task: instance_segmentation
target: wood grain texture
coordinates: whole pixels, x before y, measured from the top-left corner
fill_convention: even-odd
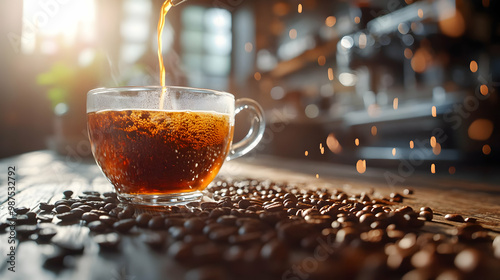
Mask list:
[[[402,193],[405,188],[412,188],[415,193],[407,197],[402,204],[411,206],[416,209],[422,206],[428,206],[434,209],[436,222],[425,228],[429,231],[450,231],[457,223],[444,220],[443,215],[449,213],[457,213],[467,217],[474,217],[486,227],[492,230],[491,234],[496,237],[500,232],[500,186],[477,182],[416,175],[410,177],[401,185],[389,186],[383,176],[384,170],[369,170],[364,175],[357,174],[354,168],[321,163],[294,161],[263,157],[226,163],[219,174],[229,178],[244,177],[293,183],[306,187],[322,187],[342,189],[350,193],[367,193],[373,198],[387,197],[392,191]],[[93,240],[94,234],[88,232],[88,228],[79,224],[71,225],[56,225],[58,233],[54,239],[69,239],[84,246],[85,250],[82,255],[76,255],[66,259],[69,268],[57,270],[44,269],[42,263],[55,247],[49,244],[38,244],[33,241],[16,242],[16,273],[7,272],[6,254],[9,247],[7,242],[8,234],[4,233],[0,234],[0,279],[182,279],[185,272],[179,265],[167,257],[164,251],[153,251],[135,237],[140,233],[134,230],[129,234],[124,236],[118,252],[102,252]],[[7,166],[16,166],[16,207],[24,206],[39,212],[38,206],[40,202],[54,202],[62,198],[63,190],[72,190],[76,196],[85,190],[108,191],[113,189],[90,158],[77,160],[57,155],[48,151],[40,151],[0,160],[0,221],[4,221],[9,215],[7,209]],[[314,175],[319,173],[319,180]]]

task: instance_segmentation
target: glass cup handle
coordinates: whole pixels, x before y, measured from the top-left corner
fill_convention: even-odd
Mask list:
[[[246,136],[240,141],[232,145],[228,155],[226,159],[231,160],[239,157],[247,153],[254,148],[255,148],[262,138],[265,130],[265,120],[262,107],[255,101],[251,99],[246,98],[242,98],[235,101],[235,115],[244,110],[250,110],[253,115],[251,122],[251,126]]]

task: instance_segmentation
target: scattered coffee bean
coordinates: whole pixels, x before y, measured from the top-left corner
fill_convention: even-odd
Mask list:
[[[95,232],[103,232],[107,230],[108,226],[104,223],[102,221],[96,220],[97,221],[93,221],[88,224],[88,228],[92,231]]]
[[[63,193],[66,198],[70,198],[73,194],[73,191],[69,190],[64,191]]]
[[[288,247],[283,242],[276,240],[267,243],[263,246],[260,252],[261,256],[264,260],[269,260],[276,261],[274,260],[286,261],[286,260],[288,256]]]
[[[117,199],[117,193],[115,192],[104,192],[102,195],[105,197],[110,197],[116,199]],[[96,195],[95,193],[94,195]]]
[[[421,211],[419,214],[419,216],[423,218],[427,221],[432,221],[433,217],[433,213],[428,211]]]
[[[119,220],[115,218],[108,215],[103,215],[99,217],[99,221],[100,221],[106,224],[106,225],[111,227],[114,223],[118,221]]]
[[[104,206],[104,210],[107,211],[109,211],[117,207],[118,206],[114,203],[108,203]]]
[[[89,205],[84,204],[84,205],[79,206],[78,208],[82,209],[84,212],[90,212],[93,208]]]
[[[46,242],[53,238],[57,233],[57,231],[56,229],[51,227],[46,227],[48,228],[43,228],[39,230],[37,234],[38,236],[37,240],[39,241]]]
[[[166,240],[165,236],[157,232],[147,232],[149,233],[145,233],[141,234],[140,238],[145,244],[149,245],[152,249],[159,250],[165,245],[166,241]]]
[[[136,224],[136,220],[134,219],[123,219],[119,221],[118,221],[113,224],[113,228],[118,231],[124,233],[128,232]]]
[[[464,220],[462,216],[458,214],[446,214],[444,218],[447,220],[451,221],[460,222],[464,222]]]
[[[37,215],[37,219],[38,219],[40,223],[48,223],[52,222],[54,215],[52,214],[39,214]]]
[[[68,200],[59,200],[55,202],[54,205],[56,207],[62,205],[70,206],[71,204],[72,203]]]
[[[189,232],[194,233],[201,233],[205,225],[205,223],[202,219],[198,218],[190,218],[184,222],[184,226]]]
[[[99,234],[94,237],[94,241],[98,244],[101,249],[108,250],[116,250],[119,245],[121,241],[121,238],[119,234],[115,233],[108,233],[106,234]]]
[[[178,261],[189,261],[192,257],[192,245],[189,245],[189,244],[182,241],[177,241],[170,246],[167,253],[168,255]]]
[[[218,203],[214,202],[202,202],[200,205],[201,209],[204,210],[213,209],[217,207],[218,205]]]
[[[142,213],[136,217],[136,223],[138,227],[143,227],[143,228],[148,226],[148,224],[152,217],[151,215],[146,213]]]
[[[38,230],[38,227],[35,225],[28,225],[24,224],[26,225],[17,225],[15,228],[16,234],[24,238],[26,238],[30,235],[34,233]]]
[[[221,227],[212,230],[209,235],[209,238],[214,241],[227,241],[230,236],[235,234],[238,232],[238,228],[234,227]]]
[[[26,214],[30,209],[31,208],[21,207],[17,207],[19,208],[14,208],[14,212],[20,215]]]
[[[477,221],[477,219],[476,218],[469,217],[467,218],[466,218],[463,220],[467,223],[476,223]]]
[[[66,223],[70,222],[74,222],[78,220],[78,214],[77,214],[70,212],[66,212],[62,213],[55,216],[60,219],[62,222]]]
[[[403,202],[404,197],[401,194],[397,193],[391,193],[390,196],[390,200],[393,202]]]
[[[56,212],[60,214],[68,212],[71,210],[70,206],[66,205],[59,205],[55,208],[56,210]]]
[[[99,215],[98,215],[94,213],[85,213],[81,215],[83,216],[80,218],[88,223],[90,223],[94,221],[99,220]]]
[[[483,279],[484,268],[491,262],[491,258],[500,258],[500,238],[497,237],[489,249],[492,239],[490,232],[471,218],[466,219],[467,223],[450,231],[451,235],[425,233],[420,230],[425,220],[432,221],[433,211],[428,206],[415,211],[409,206],[397,205],[405,198],[397,193],[392,193],[390,198],[374,199],[369,198],[376,192],[362,193],[351,193],[323,188],[307,188],[268,181],[248,180],[244,181],[218,181],[206,190],[213,195],[214,202],[193,202],[183,206],[168,206],[161,215],[139,214],[132,205],[120,206],[115,192],[100,194],[96,192],[86,192],[78,198],[70,198],[72,194],[54,204],[40,203],[40,210],[49,212],[56,208],[57,217],[63,221],[76,222],[80,219],[86,222],[95,240],[102,249],[118,248],[121,238],[137,224],[138,228],[125,238],[139,238],[154,250],[163,250],[171,241],[167,254],[178,261],[189,263],[193,271],[201,271],[199,265],[229,264],[229,269],[224,268],[224,277],[232,279],[244,274],[253,279],[261,272],[267,275],[284,275],[288,259],[297,247],[305,254],[326,252],[326,259],[318,263],[318,267],[308,275],[313,279],[325,279],[336,276],[336,271],[342,271],[341,275],[364,279],[367,274],[379,280],[390,274],[393,279],[418,275],[432,278],[450,275],[480,275]],[[37,214],[28,210],[24,213],[7,219],[8,223],[0,223],[0,232],[9,228],[11,222],[16,222],[19,237],[57,244],[61,236],[67,236],[65,243],[73,244],[71,235],[57,233],[55,228],[50,228],[43,224],[36,225],[36,221],[51,221],[54,214]],[[67,253],[72,251],[64,249],[62,255],[54,255],[51,262],[61,265],[67,265]],[[83,252],[83,241],[74,247]],[[414,190],[404,189],[404,195],[411,195]],[[371,252],[366,260],[360,261],[366,252]],[[437,265],[441,266],[439,271],[433,271]],[[425,225],[433,227],[431,222]],[[450,214],[444,217],[449,220]]]
[[[47,203],[41,202],[39,206],[39,208],[43,211],[48,211],[46,212],[52,211],[52,208],[53,210],[55,206],[53,204],[49,204]]]
[[[153,216],[148,222],[148,227],[153,230],[160,229],[164,228],[164,218],[160,216]]]

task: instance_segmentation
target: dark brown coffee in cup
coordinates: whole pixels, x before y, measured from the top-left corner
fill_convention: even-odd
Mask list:
[[[214,179],[225,160],[231,144],[233,135],[233,126],[229,114],[201,111],[170,111],[148,110],[105,110],[88,113],[88,126],[90,138],[95,159],[106,176],[121,194],[158,195],[190,192],[203,189]]]

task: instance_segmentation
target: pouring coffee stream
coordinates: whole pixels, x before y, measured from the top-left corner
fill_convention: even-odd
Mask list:
[[[158,55],[160,70],[160,80],[162,88],[162,93],[160,98],[159,109],[161,110],[163,109],[166,92],[165,85],[166,87],[165,78],[165,70],[162,53],[162,38],[161,40],[166,15],[172,6],[173,7],[188,0],[165,0],[161,8],[160,17],[158,23],[157,37],[158,43]]]

